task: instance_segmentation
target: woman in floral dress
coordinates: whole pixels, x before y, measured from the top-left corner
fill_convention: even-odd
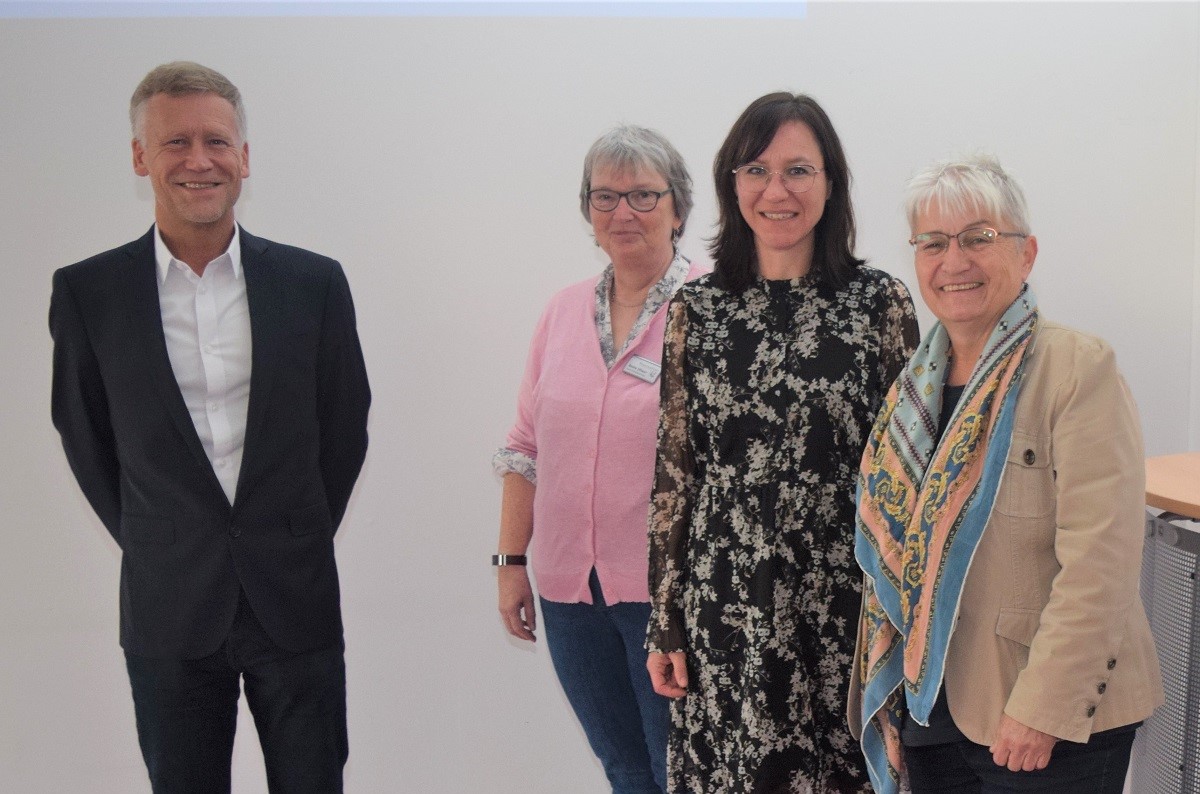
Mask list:
[[[915,348],[919,330],[906,286],[855,257],[849,170],[837,135],[822,108],[808,96],[777,93],[758,98],[738,119],[716,158],[714,169],[721,219],[713,245],[714,273],[685,285],[670,304],[665,337],[657,466],[650,516],[650,588],[652,608],[647,644],[648,666],[657,692],[674,698],[667,778],[671,792],[870,792],[861,752],[847,729],[845,706],[860,604],[860,574],[854,559],[854,486],[859,458],[884,393]]]

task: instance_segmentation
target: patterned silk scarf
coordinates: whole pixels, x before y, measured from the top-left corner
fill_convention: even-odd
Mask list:
[[[858,669],[862,699],[863,749],[876,792],[898,792],[901,780],[900,724],[903,718],[902,697],[916,722],[926,725],[942,684],[946,655],[966,575],[989,517],[1011,443],[1013,416],[1019,392],[1024,355],[1037,326],[1036,300],[1027,285],[995,326],[940,442],[936,443],[943,388],[949,366],[950,342],[942,323],[935,324],[890,390],[863,455],[857,491],[856,557],[865,574],[863,615],[860,625]]]

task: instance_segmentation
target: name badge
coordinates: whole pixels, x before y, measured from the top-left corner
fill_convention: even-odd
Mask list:
[[[635,355],[630,358],[623,371],[648,383],[654,383],[659,376],[661,369],[661,365],[653,361],[638,355]]]

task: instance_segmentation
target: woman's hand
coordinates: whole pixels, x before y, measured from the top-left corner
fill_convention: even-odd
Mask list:
[[[684,696],[688,685],[685,653],[680,651],[667,653],[649,653],[647,661],[647,667],[652,683],[654,691],[660,695],[672,698],[678,698]]]
[[[497,567],[498,589],[499,593],[498,606],[502,621],[510,634],[520,639],[536,642],[536,612],[533,593],[525,565],[506,565]]]
[[[990,748],[996,765],[1006,767],[1012,772],[1042,770],[1048,765],[1057,738],[1027,726],[1006,714],[1002,714],[997,730],[996,739]]]

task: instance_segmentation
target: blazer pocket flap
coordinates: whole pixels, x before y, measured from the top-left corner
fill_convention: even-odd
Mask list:
[[[1055,474],[1051,466],[1051,447],[1050,438],[1020,431],[1014,431],[995,505],[998,512],[1011,517],[1026,519],[1051,517],[1056,507]]]
[[[156,544],[172,544],[175,539],[174,523],[171,519],[162,517],[125,514],[121,515],[121,533],[124,540],[135,543]]]
[[[327,505],[323,502],[291,512],[289,519],[290,533],[295,536],[307,535],[323,530],[328,531],[332,529],[332,521]]]
[[[1025,468],[1040,469],[1050,465],[1050,438],[1014,430],[1006,462]]]
[[[1040,625],[1041,612],[1037,610],[1017,609],[1001,609],[998,617],[995,631],[997,635],[1029,647]]]

